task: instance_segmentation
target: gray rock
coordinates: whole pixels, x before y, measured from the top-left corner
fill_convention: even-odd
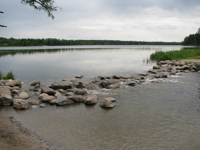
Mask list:
[[[88,97],[87,95],[86,101],[85,99],[84,104],[89,105],[93,105],[97,103],[98,102],[98,98],[97,95],[89,95]]]
[[[40,81],[37,81],[30,84],[32,86],[36,86],[37,84],[40,85]]]
[[[104,88],[107,88],[111,83],[109,81],[105,80],[101,82],[100,85],[101,86]]]
[[[41,93],[43,94],[40,94],[38,98],[41,99],[43,99],[43,97],[48,96],[49,96],[49,95],[45,93]]]
[[[113,98],[112,98],[105,98],[100,101],[100,106],[103,107],[108,108],[112,108],[116,106],[116,104],[112,103],[117,100]]]
[[[7,83],[4,85],[12,87],[17,86],[21,87],[22,83],[21,85],[21,80],[17,79],[18,80],[13,80],[9,82],[5,82]]]
[[[16,109],[28,109],[31,105],[29,101],[20,99],[14,99],[13,102],[13,107]]]
[[[74,94],[74,92],[68,92],[64,95],[67,96],[73,96]]]
[[[75,94],[79,95],[83,95],[87,94],[87,91],[83,89],[77,89],[75,92]]]
[[[111,89],[115,89],[120,87],[121,86],[117,83],[113,83],[115,84],[110,84],[107,88]]]
[[[67,90],[59,89],[59,93],[60,92],[64,94],[68,93],[68,91]]]
[[[57,90],[56,93],[54,96],[58,97],[63,95],[59,92]]]
[[[68,97],[62,96],[60,97],[58,97],[56,101],[56,105],[59,106],[63,106],[73,104],[75,103],[71,100],[69,99],[66,98]]]
[[[72,82],[67,82],[69,83],[65,82],[56,82],[52,84],[51,87],[53,89],[62,89],[66,90],[67,89],[71,89],[72,87]]]
[[[120,76],[116,75],[112,75],[114,76],[111,78],[116,79],[120,79]]]
[[[12,101],[12,97],[11,92],[9,88],[4,86],[0,86],[0,97],[1,105],[6,106],[7,106],[11,105]]]
[[[153,69],[160,69],[160,66],[156,65],[157,66],[153,66]]]
[[[19,90],[14,90],[16,89],[12,90],[11,89],[11,93],[14,95],[19,93]]]
[[[82,96],[78,95],[80,96],[69,96],[68,99],[69,99],[76,103],[83,102],[87,99],[86,98]]]
[[[39,105],[41,102],[39,100],[31,99],[26,100],[32,105]]]
[[[76,78],[83,78],[85,76],[81,75],[77,75],[77,76],[74,77]]]
[[[56,93],[53,89],[46,86],[41,89],[41,93],[45,93],[49,95],[55,95]]]
[[[55,105],[56,103],[56,99],[55,99],[53,101],[52,99],[49,103],[52,105]]]
[[[85,88],[85,87],[82,82],[77,82],[73,84],[75,85],[74,86],[77,88]]]
[[[148,72],[153,74],[157,74],[157,71],[153,70],[150,69]]]
[[[19,99],[28,99],[29,97],[28,93],[23,91],[24,92],[19,93],[18,98]]]

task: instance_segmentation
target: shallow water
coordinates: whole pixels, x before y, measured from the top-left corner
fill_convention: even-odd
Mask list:
[[[58,149],[100,149],[169,149],[200,149],[200,101],[199,97],[200,83],[200,73],[189,73],[177,76],[172,76],[168,79],[162,80],[158,83],[144,82],[146,83],[133,87],[127,87],[122,84],[120,88],[115,90],[107,90],[102,93],[98,94],[99,100],[103,97],[112,96],[117,99],[116,106],[112,109],[104,109],[99,106],[99,103],[94,106],[87,106],[81,103],[68,106],[60,107],[48,105],[44,108],[37,107],[33,107],[27,110],[15,110],[11,107],[1,107],[1,110],[4,115],[9,115],[13,116],[21,122],[25,127],[39,136],[46,140],[48,144]],[[33,64],[41,59],[51,61],[55,63],[60,58],[68,58],[71,66],[83,66],[85,60],[76,63],[76,58],[73,62],[72,56],[83,56],[89,60],[94,60],[88,64],[87,67],[82,70],[63,76],[56,72],[52,75],[51,71],[55,66],[48,65],[47,69],[39,72],[39,62],[32,66],[33,71],[31,75],[30,70],[18,74],[25,82],[24,86],[27,86],[29,82],[33,81],[39,77],[40,81],[44,83],[50,83],[63,78],[71,78],[78,74],[83,74],[89,77],[93,77],[97,75],[110,75],[120,73],[124,74],[128,73],[143,72],[147,69],[151,68],[153,64],[149,64],[143,63],[143,56],[147,58],[154,49],[132,51],[125,49],[122,53],[120,50],[100,51],[95,51],[95,56],[91,54],[93,51],[85,51],[87,54],[81,51],[77,51],[69,53],[65,52],[52,54],[24,55],[22,56],[32,56],[24,59],[30,60]],[[95,60],[98,58],[98,63],[102,59],[105,63],[100,63],[102,66],[107,67],[113,54],[117,58],[113,60],[113,67],[106,68],[104,73]],[[16,55],[12,58],[16,61],[10,63],[18,64],[21,56]],[[69,68],[66,62],[61,69]],[[93,72],[89,72],[90,68],[98,68]],[[120,63],[129,67],[118,67]],[[132,59],[137,61],[136,65],[132,61]],[[21,68],[16,64],[16,70]],[[44,68],[41,62],[41,68]],[[126,63],[122,62],[127,59]],[[59,62],[59,65],[64,64]],[[7,67],[9,68],[9,63]]]
[[[51,145],[57,148],[64,149],[200,149],[200,114],[199,110],[200,102],[198,88],[200,88],[198,81],[200,76],[200,73],[189,73],[181,76],[173,77],[159,83],[147,83],[134,87],[127,87],[122,85],[120,89],[114,90],[111,92],[117,100],[116,104],[117,106],[111,110],[100,108],[99,104],[90,107],[83,104],[78,104],[62,107],[52,106],[48,105],[46,108],[32,107],[32,109],[24,111],[14,110],[8,107],[2,110],[3,114],[12,115],[22,122],[23,125],[43,138]]]

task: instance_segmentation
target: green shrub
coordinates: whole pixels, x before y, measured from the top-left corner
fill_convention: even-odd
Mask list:
[[[15,79],[15,76],[11,70],[10,72],[8,72],[6,76],[3,76],[3,73],[0,72],[0,79],[8,80],[9,79]]]
[[[3,74],[0,70],[0,81],[3,77]]]

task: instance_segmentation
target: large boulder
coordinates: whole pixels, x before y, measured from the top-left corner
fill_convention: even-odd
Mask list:
[[[45,93],[49,95],[55,95],[56,93],[53,89],[46,86],[41,89],[41,93]]]
[[[31,105],[29,101],[20,99],[14,99],[13,102],[13,107],[16,109],[28,109]]]
[[[0,86],[0,97],[1,105],[6,106],[7,106],[11,105],[12,101],[12,96],[9,88],[8,87]]]
[[[97,95],[89,95],[88,97],[87,95],[86,101],[85,99],[84,104],[89,105],[93,105],[97,103],[98,102],[98,98]]]
[[[52,84],[51,87],[53,89],[62,89],[66,90],[67,89],[71,89],[72,87],[72,82],[56,82]]]
[[[79,95],[83,95],[87,94],[87,91],[84,89],[77,89],[75,92],[75,94]]]
[[[63,106],[73,104],[75,103],[71,100],[66,98],[68,97],[65,96],[61,96],[57,98],[56,103],[57,106]]]
[[[83,102],[87,99],[86,98],[82,96],[78,95],[80,96],[69,96],[68,99],[69,99],[76,103]]]
[[[107,108],[111,108],[115,107],[115,104],[112,102],[115,102],[117,100],[111,97],[107,97],[109,98],[103,98],[100,102],[100,106],[103,107]]]
[[[22,83],[21,85],[21,80],[17,79],[18,80],[13,80],[9,82],[5,82],[7,83],[4,85],[12,87],[16,86],[20,86],[21,88]]]
[[[19,92],[18,99],[28,99],[29,97],[28,93],[23,91],[20,93]]]

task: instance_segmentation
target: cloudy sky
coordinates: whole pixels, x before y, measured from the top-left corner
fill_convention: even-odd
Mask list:
[[[177,41],[179,42],[183,40],[185,36],[195,33],[200,26],[200,0],[55,0],[55,5],[60,7],[63,9],[53,13],[56,19],[48,18],[46,12],[34,10],[33,8],[28,5],[21,4],[21,0],[0,0],[0,11],[4,11],[4,14],[0,14],[0,24],[8,26],[5,28],[0,28],[0,37],[29,38],[47,38],[70,39],[84,39],[88,40],[92,39],[111,40],[150,41]]]

